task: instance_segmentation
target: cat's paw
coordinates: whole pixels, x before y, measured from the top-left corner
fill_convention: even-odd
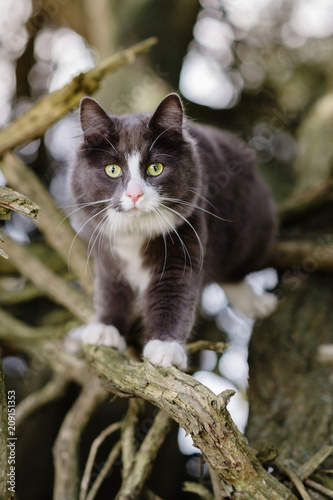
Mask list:
[[[112,347],[121,352],[125,350],[126,344],[124,337],[119,332],[117,328],[111,325],[106,325],[102,323],[89,323],[91,324],[83,325],[69,332],[65,341],[65,347],[68,352],[77,353],[82,349],[82,344],[97,345],[102,345]]]
[[[176,341],[171,341],[151,340],[145,345],[143,352],[143,357],[149,360],[153,364],[158,366],[165,367],[175,366],[181,370],[185,370],[187,366],[187,356],[184,347]]]
[[[249,315],[250,319],[261,319],[266,317],[272,314],[277,308],[278,304],[278,300],[277,296],[272,293],[264,292],[262,295],[258,296],[253,300],[252,309]]]

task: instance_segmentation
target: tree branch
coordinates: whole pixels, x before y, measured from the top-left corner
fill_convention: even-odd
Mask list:
[[[103,78],[109,73],[115,71],[126,64],[131,63],[135,60],[136,56],[145,52],[149,51],[151,47],[157,43],[157,38],[149,38],[102,61],[92,69],[73,78],[71,82],[53,93],[43,97],[33,106],[20,117],[15,120],[7,127],[0,131],[0,157],[6,152],[21,144],[41,136],[47,129],[64,115],[78,105],[82,96],[91,94],[98,89]]]
[[[63,396],[66,388],[70,381],[70,379],[63,374],[61,375],[57,374],[43,387],[41,389],[34,392],[25,398],[16,408],[16,425],[18,429],[22,425],[23,421],[42,407],[49,403],[51,403]]]
[[[80,493],[79,500],[85,500],[88,490],[91,473],[98,450],[100,446],[107,437],[114,432],[120,429],[122,424],[121,422],[117,422],[110,425],[99,434],[95,439],[92,444],[86,464],[83,476],[81,482]]]
[[[0,232],[0,237],[5,238],[5,248],[10,256],[12,261],[21,274],[35,283],[37,287],[41,289],[51,298],[68,309],[78,318],[84,322],[88,322],[91,318],[93,314],[93,309],[91,304],[87,297],[69,285],[60,277],[49,269],[37,259],[31,255],[27,248],[15,242]]]
[[[86,246],[81,239],[76,237],[76,233],[71,226],[68,219],[58,208],[49,192],[31,168],[26,165],[17,157],[13,153],[7,152],[0,164],[0,168],[11,186],[24,192],[37,203],[41,208],[37,221],[37,226],[44,235],[48,244],[57,251],[64,261],[72,268],[88,295],[92,295],[93,289],[93,284],[90,274],[86,272],[87,256],[87,250]]]
[[[54,500],[62,500],[68,498],[77,498],[78,480],[78,447],[82,432],[93,415],[101,405],[108,397],[108,393],[99,380],[93,377],[83,387],[79,396],[72,407],[67,414],[63,422],[55,443],[53,452],[55,468]]]
[[[129,498],[139,498],[145,482],[149,475],[153,466],[157,454],[165,438],[171,427],[172,420],[170,418],[164,411],[160,410],[156,417],[143,442],[134,457],[133,465],[129,473],[124,478],[121,488],[116,497],[116,500],[126,500]]]
[[[191,435],[195,446],[201,450],[208,463],[217,474],[221,478],[232,484],[236,491],[242,492],[242,498],[257,500],[267,500],[296,499],[292,493],[263,469],[258,461],[251,453],[247,447],[243,436],[233,422],[226,408],[228,402],[233,392],[227,391],[216,396],[208,389],[190,376],[177,370],[173,367],[165,369],[155,367],[147,361],[140,363],[132,361],[112,349],[86,346],[85,351],[86,358],[89,368],[100,377],[104,378],[110,391],[121,392],[138,396],[152,403],[162,409]]]

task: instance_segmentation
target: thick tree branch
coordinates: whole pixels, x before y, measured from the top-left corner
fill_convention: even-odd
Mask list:
[[[87,346],[85,350],[86,359],[91,370],[105,380],[110,391],[120,392],[134,395],[149,401],[163,410],[191,435],[194,443],[202,452],[208,463],[219,477],[231,483],[237,492],[241,492],[240,498],[255,500],[268,500],[295,499],[294,495],[262,468],[260,464],[247,447],[243,436],[232,421],[226,406],[233,392],[227,391],[216,396],[208,389],[190,376],[177,370],[173,367],[167,369],[157,368],[148,362],[140,363],[129,360],[112,349]]]
[[[11,150],[21,144],[37,138],[44,134],[45,130],[57,121],[64,115],[78,105],[83,95],[90,95],[98,89],[103,78],[109,73],[115,71],[126,64],[131,63],[135,60],[136,56],[145,52],[149,51],[151,47],[157,43],[157,38],[150,38],[99,62],[97,66],[88,71],[77,76],[69,83],[62,88],[49,95],[43,97],[32,107],[21,116],[4,129],[0,131],[0,157],[6,151]]]

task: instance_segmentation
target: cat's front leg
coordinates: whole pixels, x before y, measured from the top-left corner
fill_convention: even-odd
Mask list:
[[[95,345],[105,345],[116,349],[121,352],[125,350],[126,346],[125,336],[128,326],[133,295],[127,284],[123,282],[118,274],[106,272],[104,267],[100,268],[96,266],[95,291],[94,297],[95,313],[94,318],[90,323],[81,326],[69,332],[66,339],[65,345],[67,350],[73,353],[77,353],[81,350],[82,344]]]
[[[146,342],[143,351],[143,357],[147,359],[153,364],[164,367],[175,366],[184,371],[187,366],[187,357],[185,345],[194,325],[197,306],[200,294],[200,285],[199,280],[189,273],[183,277],[178,268],[165,269],[162,281],[157,278],[151,284],[146,296],[144,315],[145,337]]]

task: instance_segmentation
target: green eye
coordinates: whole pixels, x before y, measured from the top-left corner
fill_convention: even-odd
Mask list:
[[[121,176],[122,172],[120,166],[114,164],[110,164],[105,167],[105,171],[108,176],[112,178],[117,178]]]
[[[163,171],[164,168],[162,164],[160,163],[153,163],[148,166],[147,171],[148,175],[153,176],[155,177],[160,175]]]

